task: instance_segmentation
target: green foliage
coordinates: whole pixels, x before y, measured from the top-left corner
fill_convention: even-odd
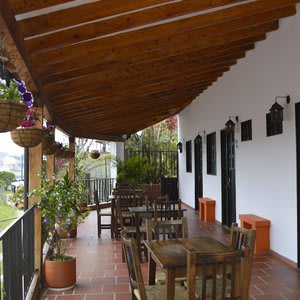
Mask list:
[[[136,186],[141,183],[144,183],[146,177],[148,172],[152,169],[152,166],[149,164],[142,158],[138,156],[135,156],[130,158],[125,161],[118,161],[117,164],[117,171],[118,169],[117,180],[119,182],[123,182],[135,187]]]
[[[64,257],[66,252],[65,241],[61,236],[62,231],[74,229],[87,215],[87,213],[80,213],[78,209],[78,204],[86,191],[83,184],[78,184],[73,182],[68,173],[67,172],[62,179],[52,182],[46,178],[42,178],[42,188],[33,190],[28,196],[37,196],[41,197],[41,201],[37,204],[41,209],[44,224],[46,232],[49,234],[47,240],[50,247],[53,251],[53,256],[57,258]]]
[[[8,88],[4,83],[0,81],[0,90],[2,91],[1,96],[2,99],[7,99],[13,102],[22,103],[22,99],[20,93],[19,93],[17,84],[12,80],[11,80]]]
[[[14,173],[7,171],[1,171],[0,174],[0,186],[2,181],[3,183],[4,181],[4,185],[7,189],[7,185],[8,187],[14,180],[15,182],[15,177]]]
[[[20,186],[22,187],[19,187],[15,193],[13,193],[12,198],[11,196],[10,200],[15,203],[16,207],[19,207],[17,208],[21,209],[23,208],[24,198],[24,186]]]
[[[15,208],[11,206],[0,203],[0,220],[9,219],[13,218],[17,216],[17,212],[16,208]],[[0,224],[1,229],[0,231],[4,229],[6,227],[14,221],[12,220],[7,220],[9,221],[1,222]]]

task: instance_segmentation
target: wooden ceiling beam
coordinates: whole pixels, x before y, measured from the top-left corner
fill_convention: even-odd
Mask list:
[[[125,46],[131,44],[132,41],[139,42],[156,38],[161,38],[187,32],[187,31],[203,29],[202,37],[223,30],[224,25],[232,29],[242,27],[269,21],[280,18],[282,11],[283,16],[296,14],[295,6],[290,3],[296,4],[294,0],[262,0],[234,7],[171,22],[141,29],[138,26],[136,31],[125,32],[112,36],[107,36],[113,32],[114,24],[109,25],[110,32],[106,32],[102,30],[104,24],[99,24],[98,28],[94,23],[74,28],[69,28],[65,30],[52,33],[25,40],[27,50],[31,53],[40,53],[54,49],[67,48],[71,46],[74,48],[80,48],[84,46],[86,48],[95,43],[101,46],[98,50],[108,48],[113,48],[117,46]],[[106,36],[105,38],[99,38],[102,36]],[[109,20],[104,21],[109,23]]]
[[[154,52],[155,57],[160,57],[170,56],[190,51],[194,49],[202,49],[217,46],[244,39],[262,35],[270,31],[278,29],[278,22],[272,22],[266,24],[253,26],[248,28],[239,29],[238,27],[235,31],[225,32],[222,30],[216,35],[203,39],[195,36],[192,40],[188,34],[180,35],[175,35],[176,39],[167,38],[162,40],[156,39],[152,41],[147,41],[143,43],[136,43],[134,41],[130,47],[119,47],[102,50],[99,54],[98,61],[105,61],[123,59],[148,52]],[[72,48],[65,48],[64,51],[60,50],[42,53],[39,55],[32,55],[33,59],[36,65],[42,64],[46,64],[50,62],[55,63],[63,60],[75,58],[82,59],[83,55],[88,61],[90,53],[95,53],[94,48],[84,48],[84,50],[73,51]]]
[[[96,112],[104,112],[111,109],[112,104],[116,108],[117,106],[124,107],[124,101],[126,101],[126,107],[132,103],[136,101],[142,104],[147,104],[147,101],[150,101],[150,103],[162,93],[175,93],[179,88],[179,90],[196,86],[206,85],[214,81],[223,74],[219,71],[214,73],[207,77],[202,77],[197,75],[197,74],[185,77],[186,78],[179,78],[171,80],[166,84],[162,85],[151,85],[143,87],[138,88],[133,91],[126,94],[120,95],[116,95],[111,97],[107,97],[103,99],[87,100],[81,110],[76,109],[76,103],[72,102],[74,107],[69,107],[65,105],[61,105],[54,110],[58,113],[62,112],[66,114],[66,110],[70,115],[81,113],[81,111]],[[130,97],[130,101],[126,100],[126,95]]]
[[[126,1],[116,0],[101,1],[85,4],[75,7],[45,14],[22,20],[18,22],[21,31],[25,38],[39,34],[44,34],[51,31],[65,28],[96,20],[99,20],[97,26],[101,27],[107,30],[121,30],[125,27],[129,27],[138,26],[172,17],[180,16],[184,14],[215,7],[244,1],[246,0],[220,0],[216,1],[208,0],[203,1],[193,0],[178,1],[158,0],[145,0],[141,1],[137,0]],[[100,21],[102,18],[114,16],[115,14],[120,16]],[[145,10],[134,12],[129,11],[145,8]],[[158,6],[159,3],[163,5]],[[119,14],[126,13],[122,15]]]
[[[64,95],[68,94],[70,92],[79,91],[85,91],[90,89],[90,86],[103,86],[108,85],[112,82],[121,83],[124,81],[129,82],[135,81],[135,82],[151,80],[161,76],[161,74],[166,74],[166,75],[185,70],[188,68],[201,68],[206,69],[219,63],[223,65],[230,65],[232,61],[245,56],[244,52],[239,53],[234,53],[223,57],[219,57],[211,59],[203,60],[201,58],[195,57],[190,58],[182,57],[177,62],[161,63],[158,61],[140,66],[124,69],[114,70],[107,72],[96,73],[89,75],[63,81],[52,83],[44,86],[44,90],[49,97],[57,94]],[[89,81],[89,85],[85,84]]]
[[[220,76],[225,72],[229,70],[229,66],[219,66],[206,71],[200,70],[186,71],[179,74],[179,73],[173,75],[162,77],[154,81],[149,81],[142,83],[138,85],[134,85],[134,83],[130,86],[122,85],[117,87],[113,85],[108,86],[105,92],[97,92],[74,94],[68,96],[64,98],[52,98],[55,109],[62,107],[69,109],[77,105],[82,104],[85,106],[94,101],[100,102],[102,106],[105,99],[111,99],[107,101],[111,104],[112,99],[115,97],[119,98],[126,97],[127,94],[131,96],[141,92],[151,93],[151,92],[159,89],[179,80],[189,80],[194,77],[201,78],[205,80],[209,80],[215,76],[216,74]]]
[[[45,82],[53,82],[56,76],[64,76],[61,78],[68,78],[74,73],[86,74],[95,70],[108,70],[131,66],[157,60],[169,58],[170,59],[177,57],[179,55],[192,55],[197,54],[205,57],[221,55],[227,51],[238,51],[251,45],[266,38],[265,34],[260,36],[246,39],[225,44],[221,46],[215,46],[202,49],[192,49],[184,53],[175,54],[171,56],[161,56],[153,57],[153,52],[139,54],[123,59],[108,61],[101,59],[99,61],[99,52],[89,56],[88,59],[72,59],[53,64],[43,64],[37,66],[37,71],[39,75],[45,78]]]
[[[51,74],[44,76],[45,80],[44,82],[49,84],[50,83],[61,82],[65,80],[69,81],[69,80],[78,78],[84,80],[84,76],[89,76],[96,77],[100,75],[104,74],[102,70],[108,71],[109,73],[130,70],[145,68],[145,70],[156,68],[157,65],[162,66],[166,66],[170,65],[178,67],[178,65],[186,64],[190,64],[196,61],[199,65],[200,61],[205,62],[214,60],[218,58],[225,58],[229,56],[233,56],[239,53],[245,53],[246,51],[254,49],[255,45],[252,43],[242,47],[223,49],[222,51],[218,51],[218,55],[214,54],[217,52],[209,52],[203,53],[203,50],[191,52],[187,54],[182,54],[173,56],[168,58],[164,58],[157,60],[135,64],[130,66],[124,65],[125,61],[124,61],[115,68],[113,64],[108,64],[108,66],[103,68],[98,65],[96,65],[83,69],[79,71],[70,71],[65,73],[59,74]]]

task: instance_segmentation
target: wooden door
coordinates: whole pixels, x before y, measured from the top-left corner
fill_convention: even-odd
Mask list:
[[[222,224],[227,227],[231,227],[231,223],[236,222],[236,197],[235,174],[235,141],[234,126],[232,131],[225,130],[225,129],[221,131],[221,165],[222,175],[221,173],[222,181]]]
[[[300,268],[300,103],[296,103],[295,106],[295,111],[296,117],[295,115],[296,127],[296,150],[297,170],[297,179],[296,177],[297,183],[297,233],[297,260],[298,268]]]
[[[199,134],[195,139],[194,141],[194,145],[195,165],[195,210],[199,212],[199,205],[198,198],[202,198],[203,196],[203,173],[202,148],[202,138]]]

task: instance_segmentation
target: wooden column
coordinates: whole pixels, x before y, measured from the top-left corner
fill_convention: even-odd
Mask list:
[[[75,180],[75,156],[71,158],[69,158],[69,175],[72,180]],[[69,147],[70,151],[75,151],[75,138],[73,137],[69,137]]]
[[[51,155],[47,155],[46,166],[46,175],[48,179],[52,182],[53,181],[52,176],[55,175],[55,155],[53,154]]]
[[[41,176],[39,176],[42,172],[42,142],[37,146],[29,149],[29,192],[35,189],[41,187]],[[35,269],[41,270],[42,256],[42,242],[41,233],[42,229],[41,222],[41,215],[39,210],[37,209],[35,213]],[[36,127],[42,128],[42,120],[43,112],[42,108],[34,108],[38,114],[39,119],[37,122]],[[29,200],[29,207],[33,205],[39,199],[31,197]]]

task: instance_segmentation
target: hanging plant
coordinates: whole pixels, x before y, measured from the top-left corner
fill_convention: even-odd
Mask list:
[[[21,124],[27,109],[27,107],[31,107],[33,104],[33,98],[32,94],[26,88],[24,81],[18,80],[11,80],[9,86],[7,86],[6,81],[0,78],[0,132],[5,132],[13,130]]]
[[[97,150],[92,150],[90,154],[90,157],[93,159],[98,159],[100,156],[100,152]]]
[[[37,113],[31,108],[27,110],[27,111],[21,127],[18,128],[11,131],[11,137],[14,142],[18,145],[22,147],[27,147],[29,148],[34,147],[41,143],[43,135],[43,130],[39,128],[34,127],[38,118]]]
[[[43,154],[47,155],[51,155],[55,153],[56,149],[57,149],[55,141],[55,126],[53,125],[48,125],[43,127],[43,131],[42,144]]]

